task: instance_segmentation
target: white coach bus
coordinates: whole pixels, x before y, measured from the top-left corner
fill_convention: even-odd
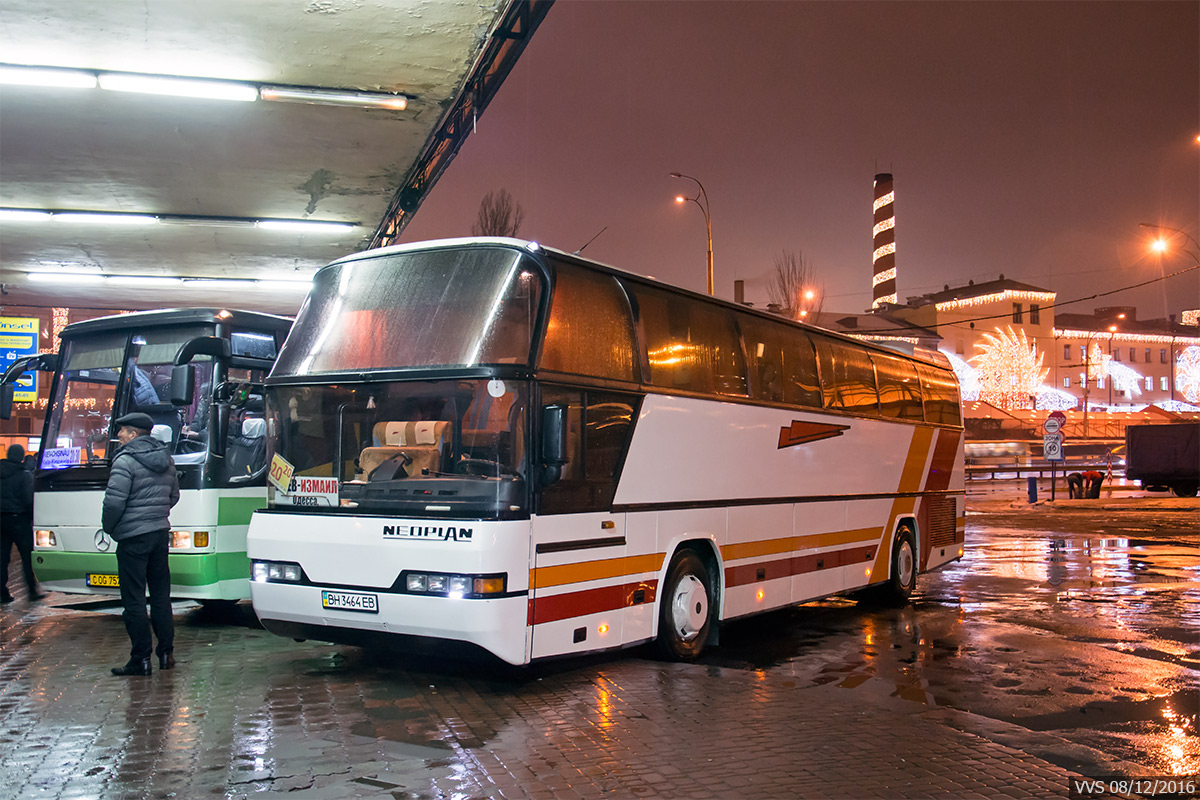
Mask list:
[[[192,308],[122,314],[74,323],[62,329],[60,351],[21,359],[6,374],[0,417],[8,417],[13,382],[29,368],[54,373],[35,473],[35,569],[43,588],[60,592],[118,595],[116,544],[100,528],[102,501],[114,452],[119,445],[113,420],[133,410],[149,414],[155,423],[151,435],[169,445],[182,493],[170,516],[173,527],[169,557],[173,596],[208,603],[229,603],[249,596],[249,569],[245,541],[251,513],[266,504],[266,448],[261,387],[292,321],[269,314],[209,308]],[[174,374],[179,395],[171,396]]]
[[[268,436],[273,456],[267,509],[254,513],[248,538],[253,606],[266,629],[282,636],[361,645],[417,636],[473,644],[513,664],[655,640],[667,658],[692,659],[714,640],[719,622],[826,596],[863,590],[906,600],[919,573],[961,558],[964,538],[963,439],[957,383],[947,361],[933,351],[904,354],[515,240],[474,239],[388,247],[343,258],[320,271],[266,385]]]

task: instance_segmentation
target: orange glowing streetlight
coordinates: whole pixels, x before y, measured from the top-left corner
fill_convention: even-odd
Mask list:
[[[698,179],[678,172],[673,172],[669,175],[674,178],[682,178],[690,180],[697,184],[699,191],[696,197],[687,197],[683,195],[677,195],[674,200],[678,205],[690,201],[696,203],[704,215],[707,229],[708,250],[707,255],[707,286],[709,295],[714,295],[714,278],[711,221],[709,202],[704,187]],[[699,202],[703,197],[703,203]]]
[[[1139,227],[1160,232],[1159,236],[1150,243],[1150,248],[1159,254],[1164,254],[1171,249],[1170,239],[1182,237],[1200,250],[1200,243],[1190,234],[1183,230],[1159,224],[1149,223],[1140,223]],[[1183,247],[1177,248],[1196,262],[1200,264],[1200,256],[1196,252]]]

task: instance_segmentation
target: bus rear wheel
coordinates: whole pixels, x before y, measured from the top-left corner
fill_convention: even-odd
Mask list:
[[[662,656],[672,660],[691,660],[698,657],[706,644],[712,624],[712,580],[707,566],[695,551],[686,549],[678,552],[673,558],[667,573],[660,602],[659,625],[657,643]]]
[[[881,598],[887,602],[897,605],[903,605],[908,601],[915,588],[917,573],[917,561],[914,535],[906,525],[900,525],[893,540],[889,580],[881,588]]]

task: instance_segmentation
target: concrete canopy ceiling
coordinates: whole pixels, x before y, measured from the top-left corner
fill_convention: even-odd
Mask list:
[[[306,219],[354,223],[348,232],[271,231],[249,225],[159,223],[146,226],[110,226],[51,220],[35,222],[0,221],[0,261],[5,305],[74,306],[136,309],[188,305],[230,305],[291,315],[299,306],[304,290],[258,289],[251,283],[220,291],[176,285],[166,288],[117,288],[109,282],[76,286],[32,282],[25,273],[51,270],[119,275],[276,279],[305,278],[330,260],[367,247],[391,203],[465,88],[495,28],[515,4],[509,0],[227,0],[206,1],[59,0],[52,4],[0,0],[0,61],[10,64],[224,79],[260,85],[289,85],[405,94],[410,100],[404,111],[258,101],[236,102],[84,89],[0,85],[0,207],[250,219]]]

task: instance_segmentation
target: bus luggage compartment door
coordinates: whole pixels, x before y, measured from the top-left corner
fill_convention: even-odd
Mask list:
[[[637,569],[626,557],[626,522],[624,514],[586,513],[534,517],[532,525],[532,561],[529,614],[531,659],[615,647],[621,645],[624,610],[632,605],[637,586],[631,586],[631,571]]]

